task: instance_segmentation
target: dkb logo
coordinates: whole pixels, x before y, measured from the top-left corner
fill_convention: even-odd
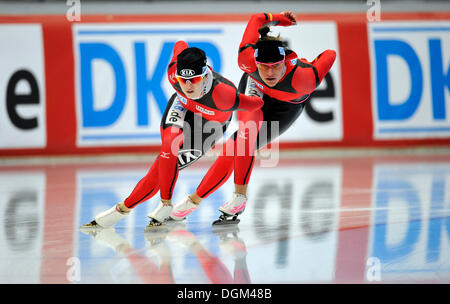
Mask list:
[[[372,78],[375,130],[375,136],[379,138],[408,138],[441,137],[450,135],[450,113],[446,107],[449,103],[450,71],[448,59],[450,55],[450,50],[444,46],[450,44],[450,23],[446,22],[441,24],[434,22],[428,23],[389,23],[369,24],[370,30],[372,57]]]
[[[130,27],[129,25],[93,26],[78,24],[74,26],[74,40],[75,48],[77,91],[78,145],[83,146],[142,144],[160,144],[159,126],[169,98],[174,92],[167,78],[167,69],[173,55],[173,48],[180,34],[185,35],[186,42],[191,46],[203,49],[208,57],[208,64],[220,73],[222,62],[222,57],[219,47],[213,39],[205,40],[212,35],[221,34],[220,30],[200,28],[187,29],[163,28],[154,28],[150,26]],[[198,33],[207,38],[203,41],[191,41],[189,37],[191,31],[198,40]],[[194,70],[185,70],[184,75],[191,75]]]

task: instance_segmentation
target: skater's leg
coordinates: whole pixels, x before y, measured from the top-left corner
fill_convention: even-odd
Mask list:
[[[182,141],[182,137],[178,137],[181,133],[181,129],[172,127],[161,131],[164,135],[163,146],[159,157],[155,161],[146,175],[136,186],[128,198],[123,202],[126,208],[131,209],[144,201],[149,199],[155,195],[160,188],[160,179],[162,186],[161,196],[164,201],[168,201],[169,193],[170,185],[168,186],[168,179],[174,183],[178,175],[177,160],[170,151],[172,143],[174,146],[174,153],[178,153],[178,140]],[[160,175],[161,171],[160,166],[161,166],[169,169],[163,171]],[[171,171],[175,176],[171,176]]]
[[[208,171],[195,193],[191,194],[190,197],[195,203],[199,203],[223,185],[231,175],[235,167],[235,157],[238,153],[245,154],[245,151],[238,151],[236,141],[238,137],[239,133],[236,131],[224,145],[223,149],[219,157]],[[244,72],[239,84],[239,92],[246,93],[248,75]],[[249,158],[239,158],[238,167],[249,167]],[[246,192],[247,184],[243,185],[235,185],[236,189],[236,192],[245,194]],[[260,120],[261,111],[255,116]],[[245,144],[241,146],[241,148],[245,147]],[[242,117],[238,116],[238,120]],[[242,180],[242,173],[240,176]],[[257,127],[257,124],[253,125]],[[242,112],[238,112],[238,114]],[[250,162],[252,162],[251,158]]]
[[[235,191],[231,200],[224,204],[219,209],[223,214],[215,224],[222,224],[227,218],[227,216],[232,216],[234,223],[238,223],[237,216],[244,211],[247,201],[247,186],[250,178],[254,163],[255,156],[254,153],[259,131],[262,125],[263,115],[261,111],[257,111],[255,112],[243,112],[242,114],[238,114],[239,122],[239,127],[238,134],[236,138],[236,155],[234,159],[234,171]]]
[[[195,192],[195,193],[190,196],[195,203],[199,203],[210,195],[224,184],[232,174],[234,167],[234,156],[235,142],[233,138],[235,136],[231,136],[226,142],[223,146],[221,153],[217,159],[208,171],[198,187]]]
[[[248,184],[253,169],[255,158],[255,149],[259,131],[261,127],[263,119],[263,114],[261,110],[253,112],[238,112],[239,126],[238,134],[236,138],[236,155],[234,161],[234,179],[236,192],[240,194],[246,195],[247,184]]]
[[[171,126],[161,130],[162,142],[161,151],[159,155],[159,166],[160,188],[161,200],[158,205],[148,216],[151,220],[146,230],[161,226],[164,221],[168,218],[173,208],[171,199],[176,181],[178,177],[179,170],[178,163],[178,153],[184,139],[183,130],[175,126]]]
[[[218,209],[223,213],[218,220],[213,223],[214,225],[231,223],[235,224],[239,223],[237,216],[242,213],[245,209],[247,201],[247,189],[254,164],[255,156],[254,154],[259,131],[262,125],[263,117],[263,112],[259,110],[255,112],[243,112],[238,114],[239,122],[239,129],[235,138],[235,147],[234,168],[234,173],[235,191],[231,199]],[[232,216],[231,220],[227,219]]]
[[[140,180],[131,193],[125,200],[123,204],[127,209],[131,209],[135,207],[139,204],[149,199],[155,195],[159,190],[159,159],[157,158],[146,175]],[[127,211],[126,209],[123,211]]]
[[[238,193],[246,196],[247,194],[247,192],[248,184],[244,185],[241,185],[235,184],[235,193]]]
[[[178,169],[178,152],[183,142],[184,137],[182,129],[174,126],[161,130],[162,140],[161,152],[159,156],[159,170],[160,184],[161,200],[166,203],[171,204],[171,200],[175,184],[178,177],[179,170]]]
[[[148,199],[158,192],[159,188],[159,181],[158,177],[159,167],[159,162],[157,158],[148,172],[139,182],[125,201],[119,203],[113,207],[95,216],[94,220],[89,223],[82,226],[82,228],[106,228],[114,226],[119,221],[130,213],[131,209],[135,207],[139,204]]]
[[[254,154],[255,150],[265,146],[288,129],[300,115],[304,107],[304,104],[284,104],[268,96],[264,95],[264,99],[265,103],[262,109],[255,112],[239,112],[238,117],[240,124],[239,135],[236,140],[237,150],[237,155],[235,159],[235,193],[247,196],[247,189],[253,168],[255,159]],[[272,133],[272,123],[277,124],[278,128]],[[243,155],[239,153],[239,149],[246,151]],[[267,123],[263,126],[263,122]],[[255,127],[256,123],[257,129]]]
[[[254,153],[259,132],[261,128],[263,120],[265,120],[263,109],[267,111],[267,107],[265,104],[262,108],[255,112],[237,112],[239,124],[238,136],[236,138],[237,154],[234,165],[235,167],[235,193],[241,194],[246,196],[247,192],[247,187],[254,164]],[[264,94],[258,89],[253,80],[248,77],[248,74],[244,73],[241,78],[238,87],[239,92],[249,96],[256,96],[263,98]]]
[[[119,203],[113,207],[95,216],[93,221],[87,224],[83,224],[81,228],[106,228],[114,226],[119,221],[130,213],[131,209],[135,207],[142,202],[150,198],[159,191],[158,168],[158,160],[157,158],[144,178],[142,178],[125,201]]]
[[[161,199],[166,203],[170,203],[173,189],[178,176],[178,163],[177,159],[179,149],[183,142],[184,138],[183,132],[185,120],[189,115],[187,110],[183,108],[175,93],[173,94],[170,99],[161,120],[160,126],[161,138],[161,150],[159,156],[158,176]]]

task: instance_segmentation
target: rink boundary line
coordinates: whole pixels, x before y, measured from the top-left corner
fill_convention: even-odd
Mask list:
[[[424,147],[402,148],[320,148],[295,149],[288,149],[278,152],[280,159],[306,159],[310,158],[325,159],[335,157],[345,158],[383,156],[424,156],[431,155],[450,156],[450,146],[448,147]],[[0,167],[4,166],[39,165],[47,165],[95,163],[104,164],[115,163],[119,162],[122,163],[153,162],[158,153],[107,153],[98,155],[68,155],[46,156],[12,156],[0,157]],[[217,156],[217,151],[213,150],[204,155],[198,162],[212,162]],[[268,157],[257,156],[257,160],[261,160],[268,159]],[[259,154],[266,155],[267,152],[263,151]]]
[[[409,210],[409,208],[407,207],[375,207],[371,208],[335,208],[325,209],[315,210],[303,211],[303,212],[307,213],[311,213],[332,212],[359,212],[385,210]],[[438,209],[432,211],[434,212],[446,212],[450,211],[450,208],[445,208],[443,209]]]

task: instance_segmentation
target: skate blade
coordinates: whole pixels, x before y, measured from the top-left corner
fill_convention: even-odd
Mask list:
[[[81,226],[79,228],[81,232],[86,232],[98,230],[103,229],[103,227],[96,223],[94,219],[93,221],[89,222],[91,223],[84,224]]]
[[[150,222],[146,227],[144,230],[144,233],[151,233],[160,232],[164,232],[168,231],[168,230],[167,226],[163,223],[155,222]]]
[[[218,219],[211,224],[214,226],[231,226],[239,224],[240,220],[241,219],[234,219],[236,220],[230,219],[232,220],[224,219]]]

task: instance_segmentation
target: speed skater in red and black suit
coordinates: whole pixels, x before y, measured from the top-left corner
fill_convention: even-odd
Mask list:
[[[256,138],[256,150],[265,146],[287,130],[299,117],[312,92],[317,88],[334,63],[337,53],[333,50],[326,50],[321,53],[311,62],[299,57],[295,52],[286,47],[280,37],[269,36],[270,26],[291,26],[296,24],[296,17],[292,12],[288,11],[279,14],[261,13],[252,15],[239,46],[238,64],[240,69],[244,72],[239,84],[239,92],[243,93],[248,96],[259,96],[265,101],[262,108],[253,112],[238,112],[239,124],[244,126],[231,136],[223,146],[222,153],[211,167],[194,193],[188,196],[185,201],[191,201],[198,206],[202,200],[210,195],[228,180],[234,169],[233,165],[240,157],[234,157],[225,152],[246,138]],[[250,162],[245,170],[244,179],[235,178],[235,190],[231,199],[219,208],[222,214],[213,224],[239,223],[237,216],[244,211],[247,201],[247,189],[254,163],[254,153]],[[191,205],[184,203],[174,207],[170,218],[181,220],[193,210]],[[253,122],[265,122],[257,124],[257,128],[244,127],[248,124]],[[278,128],[277,132],[273,132],[273,125]]]
[[[207,63],[207,58],[204,51],[195,47],[189,47],[185,41],[178,41],[174,47],[173,56],[168,66],[168,79],[176,92],[171,97],[162,118],[160,127],[161,135],[161,151],[146,175],[139,181],[129,196],[122,202],[94,217],[92,221],[81,228],[100,228],[111,227],[129,214],[131,210],[141,203],[151,198],[159,191],[161,199],[157,207],[148,215],[150,223],[145,230],[160,227],[169,216],[173,208],[171,200],[179,171],[193,163],[205,154],[223,135],[228,126],[234,111],[251,112],[260,109],[264,101],[258,96],[247,96],[239,92],[232,82],[215,72]],[[236,164],[235,172],[242,180],[246,172],[242,168],[247,169],[248,165],[252,160],[251,154],[241,157],[240,162]]]

